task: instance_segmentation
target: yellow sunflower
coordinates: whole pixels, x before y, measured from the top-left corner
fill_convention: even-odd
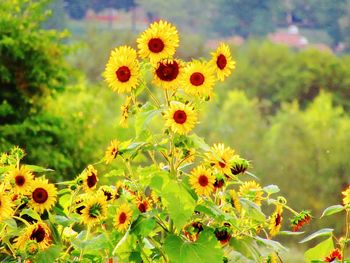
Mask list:
[[[230,202],[233,208],[235,208],[239,213],[241,210],[241,206],[237,193],[234,189],[229,190]]]
[[[202,195],[209,196],[212,192],[214,189],[215,176],[213,176],[211,172],[206,167],[202,166],[198,166],[191,171],[191,175],[189,181],[192,187],[195,191],[197,195]]]
[[[137,59],[137,54],[135,50],[130,47],[126,46],[120,46],[112,51],[110,57],[103,74],[105,80],[110,88],[114,91],[120,93],[129,93],[133,89],[137,87],[140,81],[140,67],[139,63]]]
[[[231,169],[230,160],[234,157],[235,151],[229,147],[225,147],[224,144],[218,143],[220,144],[214,144],[213,148],[212,146],[210,152],[206,153],[207,159],[211,166],[212,166],[218,170],[218,171],[223,173],[227,175],[231,175]]]
[[[106,163],[107,164],[111,163],[117,156],[118,155],[120,142],[116,140],[112,140],[110,144],[105,153],[105,157]]]
[[[225,43],[220,43],[220,44],[216,51],[211,53],[212,57],[212,58],[211,62],[214,66],[217,76],[217,77],[220,81],[224,81],[225,78],[231,74],[231,73],[235,68],[236,64],[234,60],[232,60],[231,53],[229,48],[228,45],[224,44]]]
[[[50,183],[48,183],[48,180],[40,178],[41,179],[35,179],[30,190],[30,196],[29,205],[31,208],[39,213],[43,213],[45,209],[50,210],[55,204],[56,203],[57,191],[54,185]]]
[[[12,216],[14,211],[13,210],[13,205],[12,201],[10,197],[4,190],[4,186],[2,184],[0,187],[0,222],[3,220],[8,218]]]
[[[269,226],[270,234],[272,237],[278,234],[282,225],[283,216],[282,218],[283,207],[281,205],[277,205],[276,208],[275,212],[271,215]]]
[[[96,189],[97,183],[98,182],[97,171],[92,165],[88,165],[87,169],[83,171],[82,176],[81,174],[82,182],[82,186],[84,191],[86,192],[90,192]]]
[[[248,182],[244,182],[239,188],[239,194],[240,196],[248,199],[254,202],[258,205],[260,206],[263,198],[263,191],[260,185],[254,181],[246,181]]]
[[[164,118],[165,116],[166,122],[166,126],[170,128],[173,132],[180,134],[186,134],[191,131],[194,127],[197,121],[197,114],[193,107],[191,105],[187,105],[182,103],[178,103],[173,102],[165,113]]]
[[[170,58],[176,53],[176,49],[179,45],[179,38],[177,30],[173,25],[165,21],[160,20],[159,22],[155,22],[151,24],[149,28],[142,33],[137,40],[139,50],[139,54],[141,58],[149,58],[152,63],[155,63],[159,61],[164,58]]]
[[[51,231],[47,224],[43,222],[38,222],[27,227],[21,235],[15,239],[15,247],[20,250],[25,248],[27,243],[28,242],[32,241],[36,241],[40,249],[42,250],[48,247],[52,244],[52,238]]]
[[[107,202],[108,201],[113,201],[115,197],[114,192],[115,192],[115,188],[114,190],[111,186],[104,185],[99,188],[98,192],[103,194],[105,197]]]
[[[117,230],[121,232],[126,231],[131,221],[132,217],[132,211],[129,205],[125,203],[118,208],[114,221],[114,225]]]
[[[132,97],[130,96],[128,96],[125,101],[124,104],[122,104],[120,108],[121,110],[121,118],[119,123],[123,128],[127,128],[128,126],[129,111],[132,104]],[[109,153],[108,149],[107,151],[107,152]],[[112,157],[110,156],[108,155],[108,157]],[[107,163],[107,159],[106,157],[106,161]],[[113,154],[112,156],[114,156]]]
[[[347,189],[342,192],[343,196],[344,196],[343,201],[343,203],[345,206],[350,205],[350,185]]]
[[[17,167],[13,167],[8,173],[6,177],[7,180],[12,186],[15,194],[27,194],[33,182],[33,175],[29,169],[25,166],[23,165],[18,168]]]
[[[175,89],[179,87],[180,86],[180,82],[183,74],[183,62],[179,60],[175,59],[163,59],[156,64],[154,68],[153,81],[154,84],[164,89]]]
[[[102,194],[96,194],[88,197],[85,203],[85,208],[81,211],[82,215],[82,219],[83,223],[89,226],[92,226],[98,223],[105,218],[106,218],[107,214],[107,202],[105,196]]]
[[[203,96],[201,95],[209,96],[211,95],[213,87],[215,83],[214,68],[212,64],[207,62],[192,61],[185,67],[183,76],[181,84],[187,94],[191,95],[195,95]]]
[[[151,208],[151,204],[152,202],[150,198],[146,197],[145,198],[141,196],[138,196],[136,199],[136,205],[138,209],[141,213],[144,213],[150,210]]]

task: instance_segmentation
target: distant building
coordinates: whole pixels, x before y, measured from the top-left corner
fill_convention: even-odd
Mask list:
[[[289,27],[287,31],[279,31],[268,35],[268,37],[271,41],[272,42],[278,44],[283,44],[289,46],[289,47],[302,48],[306,47],[309,43],[306,37],[299,34],[299,30],[297,26],[293,25]]]

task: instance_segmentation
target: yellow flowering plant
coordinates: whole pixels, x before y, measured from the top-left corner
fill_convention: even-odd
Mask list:
[[[275,185],[262,186],[257,177],[249,171],[250,162],[242,157],[233,149],[220,142],[210,146],[193,131],[200,120],[200,112],[215,94],[215,82],[222,81],[231,74],[235,67],[229,47],[222,42],[209,61],[202,60],[182,61],[174,56],[180,40],[177,29],[168,22],[160,21],[152,24],[137,38],[138,50],[125,46],[117,47],[112,51],[103,75],[109,87],[118,94],[125,94],[126,102],[121,108],[121,124],[134,130],[127,142],[114,137],[100,161],[88,166],[72,180],[53,184],[48,181],[51,170],[36,166],[21,164],[25,152],[17,147],[0,157],[0,259],[9,262],[26,261],[37,262],[227,262],[243,261],[267,262],[280,257],[286,247],[272,239],[277,235],[291,235],[300,234],[300,228],[312,218],[308,211],[297,212],[288,206],[285,198],[277,195],[279,188]],[[292,231],[281,231],[287,213],[293,214]],[[116,167],[112,165],[117,159],[120,164]],[[263,212],[271,210],[268,216]]]

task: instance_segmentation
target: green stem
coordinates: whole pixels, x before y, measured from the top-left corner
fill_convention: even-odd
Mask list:
[[[88,238],[90,231],[90,226],[88,226],[87,229],[86,238],[85,236],[85,241],[89,240],[88,239]],[[80,253],[79,260],[80,263],[82,260],[83,255],[84,251],[84,249],[82,249]]]
[[[341,262],[344,263],[345,254],[346,244],[348,239],[349,231],[349,212],[350,211],[346,210],[346,214],[345,223],[346,227],[345,240],[343,244],[342,245],[341,251],[342,257]]]

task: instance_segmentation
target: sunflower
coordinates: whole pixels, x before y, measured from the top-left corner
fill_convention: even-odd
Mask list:
[[[42,250],[50,246],[52,242],[51,231],[47,224],[43,222],[38,222],[27,227],[24,231],[15,241],[15,247],[18,249],[22,249],[26,247],[27,242],[34,241],[36,241],[40,249]]]
[[[25,166],[23,165],[18,168],[17,167],[13,167],[8,173],[6,177],[7,181],[13,186],[14,192],[16,194],[27,194],[33,181],[33,175],[29,169]]]
[[[116,140],[112,140],[110,144],[105,153],[105,157],[106,163],[107,164],[111,163],[117,156],[119,152],[119,148],[120,142]]]
[[[140,81],[140,67],[139,63],[137,59],[137,54],[135,50],[130,47],[126,46],[120,46],[112,51],[110,57],[103,74],[105,80],[110,88],[114,91],[120,93],[129,93],[133,89],[137,87]]]
[[[125,231],[128,227],[131,221],[132,215],[132,211],[129,205],[125,203],[119,207],[114,220],[114,225],[117,230],[121,232]]]
[[[11,199],[9,195],[3,190],[5,186],[1,185],[0,188],[0,222],[3,220],[8,218],[12,216],[14,211],[13,210],[13,204]]]
[[[128,127],[128,125],[129,111],[131,106],[132,98],[131,96],[128,96],[125,101],[124,104],[122,104],[120,108],[121,110],[121,118],[119,123],[121,127],[126,128]]]
[[[85,170],[84,171],[81,176],[83,189],[86,192],[90,192],[96,189],[97,183],[98,182],[97,171],[92,165],[88,165],[87,169]]]
[[[56,202],[57,191],[54,185],[50,183],[48,183],[48,180],[40,178],[41,179],[35,179],[30,190],[30,195],[29,206],[33,209],[39,213],[43,213],[45,209],[50,210],[54,205]]]
[[[160,20],[159,22],[155,22],[151,24],[149,28],[142,33],[137,40],[139,50],[139,54],[141,58],[149,58],[152,63],[155,63],[159,61],[164,58],[171,58],[175,53],[176,49],[179,45],[179,38],[177,30],[173,25],[165,21]]]
[[[104,185],[99,188],[98,192],[103,194],[105,196],[106,200],[107,201],[111,201],[111,200],[113,201],[115,197],[114,192],[115,192],[115,188],[114,190],[111,186]]]
[[[85,207],[81,210],[83,223],[89,226],[92,226],[104,219],[107,215],[107,202],[105,197],[103,194],[99,193],[100,194],[91,195],[88,197],[85,203]]]
[[[229,192],[229,199],[230,203],[234,209],[235,208],[239,213],[241,210],[241,206],[237,193],[234,189],[231,189]]]
[[[166,126],[170,128],[174,132],[180,134],[186,134],[191,131],[194,127],[197,121],[197,114],[193,107],[191,105],[187,105],[182,103],[171,103],[171,104],[167,111],[166,111],[164,116],[166,120]]]
[[[215,83],[214,69],[211,63],[207,63],[209,62],[192,61],[185,67],[183,76],[181,84],[184,88],[185,92],[190,95],[201,95],[210,96],[212,92],[213,87]]]
[[[214,65],[217,76],[217,77],[220,81],[224,81],[225,77],[229,76],[236,66],[236,62],[232,59],[230,50],[228,46],[229,45],[223,44],[225,43],[220,43],[220,44],[216,51],[211,53],[212,57],[211,63]]]
[[[258,205],[261,205],[261,200],[262,202],[263,196],[262,198],[263,193],[262,189],[260,185],[254,181],[246,181],[248,182],[244,182],[239,188],[239,195],[242,197],[248,198],[250,200],[254,202]]]
[[[154,74],[153,83],[158,86],[164,89],[175,89],[179,87],[183,72],[183,64],[184,63],[179,60],[175,59],[163,59],[156,64],[154,68]]]
[[[138,209],[141,213],[144,213],[150,210],[151,208],[151,202],[150,198],[146,197],[146,198],[141,197],[143,196],[138,196],[136,199],[136,205]]]
[[[342,192],[343,196],[344,196],[343,201],[343,203],[345,206],[350,205],[350,185],[347,189]]]
[[[223,173],[226,175],[230,175],[231,173],[231,167],[230,162],[233,157],[235,153],[235,151],[229,147],[225,147],[224,144],[218,143],[220,144],[214,144],[213,148],[212,146],[210,152],[206,154],[208,162],[211,163],[209,164],[218,170],[218,171]]]
[[[276,208],[275,212],[272,215],[270,219],[269,230],[270,230],[270,234],[272,237],[279,233],[282,223],[281,225],[283,218],[282,216],[283,208],[281,205],[277,205]]]
[[[192,187],[195,191],[197,195],[202,195],[209,196],[214,189],[215,176],[213,176],[211,172],[206,167],[202,166],[198,166],[191,171],[191,175],[189,181]]]
[[[325,257],[323,261],[326,262],[335,262],[335,260],[340,260],[338,261],[342,260],[342,253],[340,249],[336,248],[337,249],[333,249],[327,257]]]

